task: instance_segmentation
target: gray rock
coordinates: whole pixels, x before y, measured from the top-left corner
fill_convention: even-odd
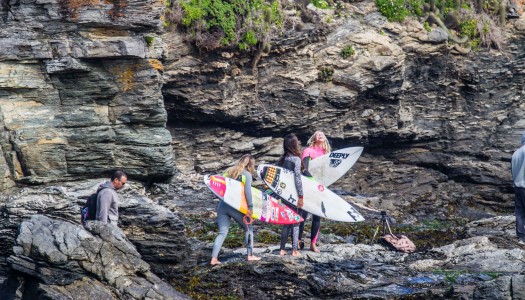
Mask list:
[[[518,298],[514,298],[512,294],[511,287],[511,276],[504,276],[492,281],[486,282],[477,287],[473,294],[473,299],[479,300],[484,299],[520,299]]]
[[[434,27],[428,34],[428,39],[430,42],[437,43],[442,43],[448,40],[448,34],[445,30],[440,27]]]
[[[166,264],[174,264],[180,262],[187,254],[187,244],[184,224],[178,216],[164,207],[158,205],[145,196],[144,187],[139,184],[129,181],[126,189],[120,192],[119,210],[120,214],[120,226],[135,246],[142,254],[142,258],[155,266],[155,270],[160,273],[165,272]],[[71,182],[63,186],[54,186],[38,188],[27,188],[0,199],[4,216],[10,216],[0,218],[0,229],[3,233],[0,239],[0,255],[7,257],[13,254],[25,256],[31,249],[27,248],[35,238],[27,231],[21,232],[16,239],[24,242],[19,246],[12,248],[19,226],[26,217],[40,213],[45,215],[79,224],[79,217],[80,206],[84,205],[87,198],[104,179]],[[54,244],[50,242],[42,241],[38,245],[46,250],[37,250],[47,255],[46,259],[54,263],[69,264],[69,258],[63,254],[71,250],[69,255],[73,257],[86,255],[82,251],[76,252],[72,250],[78,246],[79,241],[77,236],[64,230],[60,234],[55,233],[56,237],[65,243]],[[42,233],[37,239],[43,238],[49,233],[50,229],[45,227],[39,228],[34,231]],[[7,273],[7,267],[5,262],[0,264],[0,273]],[[46,270],[50,267],[39,261],[40,269]],[[100,245],[90,244],[97,253]],[[67,265],[67,268],[76,269],[77,265]],[[32,260],[22,261],[28,264],[32,264]],[[20,263],[21,268],[25,264]],[[137,251],[129,249],[126,251]]]
[[[56,59],[45,61],[46,70],[48,74],[62,73],[85,72],[89,72],[90,70],[88,66],[82,65],[79,61],[74,58],[70,57],[64,57],[66,58]]]
[[[525,299],[525,276],[523,275],[513,275],[511,279],[511,288],[512,286],[511,293],[513,299]]]
[[[142,260],[136,249],[127,239],[122,230],[112,224],[104,225],[96,221],[90,221],[85,228],[67,222],[55,220],[41,215],[33,215],[31,219],[22,223],[16,240],[14,254],[7,259],[13,269],[23,274],[27,278],[25,284],[52,299],[67,299],[69,295],[74,295],[75,299],[82,299],[96,295],[121,295],[117,298],[136,299],[188,299],[184,295],[180,294],[152,273],[148,264]],[[36,280],[40,283],[36,288],[30,282]],[[29,295],[35,291],[27,291]]]

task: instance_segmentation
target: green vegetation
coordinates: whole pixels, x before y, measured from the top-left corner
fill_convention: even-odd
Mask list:
[[[419,252],[436,247],[449,244],[454,241],[462,239],[466,236],[465,227],[466,220],[461,219],[447,221],[433,220],[424,220],[418,225],[390,225],[395,234],[405,234],[412,240],[417,247]],[[321,229],[321,234],[333,234],[337,236],[345,238],[351,235],[356,236],[358,243],[371,243],[375,230],[378,228],[379,220],[375,223],[346,223],[324,220]],[[205,242],[213,242],[218,232],[218,230],[215,219],[201,218],[194,216],[192,217],[187,217],[185,221],[186,227],[186,234],[189,238],[193,237]],[[254,233],[254,242],[269,245],[278,243],[280,239],[281,226],[266,224],[263,226],[257,226]],[[233,221],[223,247],[232,248],[244,247],[244,230]],[[311,222],[305,223],[305,232],[310,232]],[[378,236],[382,234],[382,228],[379,228]],[[379,236],[376,237],[375,243]]]
[[[145,41],[148,48],[150,48],[152,46],[154,39],[154,37],[150,36],[144,36],[144,41]]]
[[[192,276],[187,280],[183,281],[177,280],[172,281],[172,285],[179,291],[191,297],[191,299],[202,300],[234,300],[241,299],[240,297],[234,294],[225,295],[216,293],[213,295],[209,295],[206,291],[212,290],[216,291],[221,288],[221,283],[215,282],[209,282],[196,275],[197,276]]]
[[[465,234],[464,229],[465,220],[457,220],[445,222],[436,220],[431,220],[427,221],[423,221],[421,225],[413,226],[396,226],[390,225],[395,234],[405,234],[413,241],[419,251],[422,251],[448,244],[456,240],[464,238]],[[334,234],[341,237],[347,237],[351,235],[356,236],[359,243],[371,243],[375,232],[378,229],[379,221],[375,224],[370,224],[364,223],[358,224],[354,224],[326,221],[321,228],[321,233],[326,234]],[[382,233],[382,229],[379,225],[379,231],[375,243]]]
[[[431,30],[431,28],[428,22],[425,21],[423,24],[424,29],[428,32],[432,31]]]
[[[375,3],[378,8],[380,13],[384,16],[390,21],[402,21],[410,14],[406,6],[405,0],[376,0]]]
[[[333,78],[334,70],[334,68],[329,66],[325,67],[321,67],[318,74],[318,78],[323,81],[326,82],[331,82]]]
[[[186,229],[186,237],[199,239],[200,241],[213,242],[218,232],[218,228],[215,219],[205,219],[199,218],[195,217],[187,217],[185,223],[187,224]],[[261,229],[254,233],[254,242],[256,242],[267,244],[277,244],[280,239],[281,226],[265,224],[264,228]],[[244,247],[244,229],[240,227],[237,223],[232,222],[223,245],[228,248],[233,248]]]
[[[386,17],[389,21],[395,21],[399,22],[403,21],[406,17],[411,16],[418,18],[423,24],[424,29],[431,32],[431,26],[435,25],[440,27],[448,33],[449,40],[457,45],[454,46],[459,53],[467,54],[471,49],[479,49],[481,45],[498,49],[502,49],[503,35],[500,30],[506,23],[505,0],[471,0],[469,3],[462,0],[375,0],[376,5],[382,15]],[[495,20],[499,20],[499,24],[496,24]]]
[[[326,9],[330,8],[330,4],[325,0],[311,0],[311,3],[316,7],[322,9]]]
[[[347,45],[341,50],[340,55],[343,59],[345,59],[349,57],[354,55],[355,53],[355,51],[352,45]]]
[[[396,21],[400,22],[404,20],[408,16],[423,16],[423,0],[375,0],[376,5],[382,15],[386,17],[390,21]]]
[[[464,274],[468,274],[468,272],[467,271],[457,270],[442,270],[438,269],[440,270],[435,270],[434,273],[440,275],[444,275],[446,283],[456,283],[459,276]]]
[[[242,50],[255,49],[255,45],[262,44],[261,49],[270,41],[271,36],[280,31],[284,22],[280,0],[275,0],[269,2],[262,0],[187,0],[173,1],[166,1],[167,11],[165,18],[165,26],[169,27],[173,24],[181,24],[186,30],[189,35],[200,49],[209,51],[221,47],[236,47]]]
[[[459,31],[463,36],[467,36],[470,40],[470,44],[473,49],[477,49],[479,47],[481,39],[477,28],[477,20],[472,18],[473,19],[466,19],[459,24]]]
[[[265,244],[278,244],[280,241],[280,236],[278,233],[282,229],[274,229],[273,231],[267,230],[262,230],[257,232],[257,233],[254,237],[254,242],[259,242]]]

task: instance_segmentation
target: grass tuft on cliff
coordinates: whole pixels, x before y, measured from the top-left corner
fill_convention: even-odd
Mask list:
[[[185,0],[176,1],[170,0],[165,3],[167,7],[167,12],[165,16],[165,26],[178,25],[185,29],[189,37],[199,49],[209,51],[219,48],[237,47],[240,51],[253,49],[259,44],[263,49],[274,34],[280,32],[283,24],[283,11],[279,0],[268,1],[262,0]]]
[[[473,0],[469,1],[457,0],[375,0],[375,3],[380,13],[390,21],[401,22],[407,17],[412,16],[419,19],[427,31],[431,31],[432,25],[443,28],[448,34],[450,41],[460,46],[460,53],[466,54],[472,49],[476,50],[483,46],[487,48],[493,48],[501,50],[503,45],[503,39],[502,28],[504,28],[506,21],[506,4],[505,0]]]

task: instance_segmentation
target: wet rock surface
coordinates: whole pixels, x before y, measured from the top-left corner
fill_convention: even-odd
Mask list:
[[[434,245],[429,248],[419,248],[416,253],[409,254],[390,251],[377,243],[369,244],[361,232],[355,230],[354,234],[363,240],[357,244],[347,243],[344,238],[325,233],[327,229],[334,225],[323,222],[321,230],[320,254],[310,251],[307,244],[300,257],[292,257],[289,243],[287,256],[279,256],[278,245],[279,227],[257,224],[255,233],[256,247],[254,254],[262,257],[262,261],[252,262],[246,261],[246,252],[240,240],[230,241],[241,236],[242,230],[234,226],[229,229],[235,233],[228,236],[230,247],[226,246],[219,255],[222,265],[211,267],[209,263],[214,234],[191,238],[192,254],[179,266],[175,268],[178,275],[171,283],[193,298],[218,297],[276,299],[304,298],[311,299],[438,299],[518,299],[522,288],[516,284],[522,280],[523,261],[525,249],[514,236],[507,236],[503,239],[493,235],[479,236],[467,234],[464,238],[451,243],[442,238],[445,233],[442,229],[428,229],[435,234],[425,238]],[[269,232],[275,232],[274,243],[262,242],[263,238]],[[416,244],[421,244],[415,234],[417,230],[413,228],[408,234]],[[465,225],[467,233],[479,225],[474,222]],[[482,220],[496,226],[498,218]],[[213,219],[207,219],[208,229],[213,231]],[[198,232],[198,223],[191,225]],[[498,227],[491,227],[496,232]]]
[[[525,250],[515,237],[515,216],[501,216],[470,222],[460,218],[449,221],[407,218],[402,213],[390,214],[389,221],[394,232],[408,235],[418,248],[417,253],[407,254],[390,251],[371,240],[377,227],[381,225],[379,213],[359,208],[367,220],[363,223],[351,224],[322,220],[319,241],[320,254],[309,251],[310,219],[306,222],[305,237],[306,245],[299,258],[292,258],[288,244],[288,255],[282,257],[277,254],[281,227],[255,223],[255,253],[263,259],[258,262],[247,262],[242,239],[242,228],[233,224],[219,257],[223,264],[211,268],[209,264],[213,241],[217,233],[215,209],[218,201],[212,196],[208,196],[197,182],[192,188],[201,192],[199,197],[191,198],[192,190],[184,189],[178,190],[169,184],[155,186],[150,190],[152,199],[172,199],[182,205],[177,210],[184,220],[191,250],[186,259],[166,274],[177,289],[194,298],[216,298],[225,297],[245,299],[254,296],[263,299],[293,299],[297,298],[318,299],[460,299],[519,299],[519,288],[509,282],[521,280]],[[362,205],[377,205],[379,196],[365,196],[339,190],[339,194],[346,199]],[[185,207],[185,199],[195,199]]]

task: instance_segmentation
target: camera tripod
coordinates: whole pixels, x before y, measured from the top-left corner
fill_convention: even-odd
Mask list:
[[[386,234],[386,230],[388,227],[388,231],[391,235],[392,234],[391,227],[390,229],[390,224],[389,219],[391,218],[387,215],[386,211],[382,211],[380,212],[381,216],[380,222],[377,226],[372,239],[369,243],[373,243],[379,231],[380,226],[382,226],[382,231],[384,236]]]

